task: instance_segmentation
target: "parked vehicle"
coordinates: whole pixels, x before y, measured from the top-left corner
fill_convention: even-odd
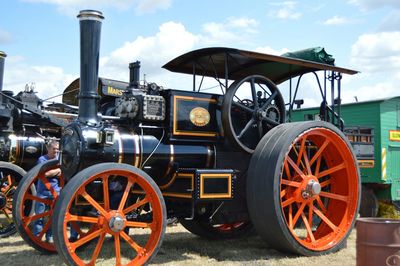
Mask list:
[[[211,239],[243,237],[255,231],[274,249],[309,256],[337,251],[344,246],[353,226],[358,212],[360,195],[360,178],[355,155],[347,138],[334,124],[322,121],[286,123],[285,103],[277,84],[302,74],[322,70],[336,76],[357,72],[327,64],[281,56],[276,56],[229,48],[208,48],[192,51],[170,61],[163,67],[171,71],[193,74],[193,91],[166,90],[154,83],[139,83],[139,63],[132,64],[129,84],[120,97],[114,98],[108,106],[108,119],[98,115],[101,100],[97,92],[101,20],[103,16],[101,12],[84,10],[79,13],[81,36],[81,69],[78,117],[64,128],[61,137],[61,158],[36,166],[26,174],[15,194],[13,212],[18,231],[28,244],[43,252],[58,252],[66,263],[72,265],[92,264],[109,255],[110,245],[114,252],[116,265],[124,264],[139,265],[149,262],[157,253],[163,240],[168,218],[177,218],[184,227],[194,234]],[[59,196],[53,189],[54,201],[41,201],[47,205],[48,211],[42,214],[27,214],[23,211],[25,202],[42,200],[33,195],[29,188],[39,179],[45,182],[44,173],[59,166],[63,170],[60,183],[63,187]],[[215,78],[224,94],[199,92],[196,86],[197,75]],[[45,217],[47,221],[40,236],[33,236],[31,226],[34,220]],[[43,235],[51,225],[54,233],[54,244],[44,241]],[[340,90],[340,78],[334,78],[331,87]],[[70,240],[72,228],[80,235],[77,241]],[[293,107],[295,97],[291,97],[289,110]]]
[[[39,99],[31,86],[27,86],[24,90],[15,95],[11,91],[3,90],[3,77],[6,54],[0,51],[0,237],[8,237],[16,232],[12,217],[12,201],[15,190],[19,182],[26,173],[29,170],[37,163],[37,159],[45,152],[45,140],[51,138],[59,138],[61,135],[61,126],[68,124],[64,119],[60,119],[53,115],[54,111],[44,106],[43,100]],[[25,211],[30,212],[32,209],[32,205],[26,206]],[[30,187],[32,194],[35,194],[35,185]]]

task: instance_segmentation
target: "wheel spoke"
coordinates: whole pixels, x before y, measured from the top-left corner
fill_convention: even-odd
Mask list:
[[[314,206],[314,211],[328,226],[335,232],[336,232],[338,228],[337,227],[337,226],[332,223],[323,213],[316,208]]]
[[[97,217],[79,216],[71,214],[67,214],[65,217],[65,221],[70,222],[77,222],[92,223],[97,224],[99,222],[99,218]]]
[[[319,159],[319,161],[321,156],[320,156],[325,149],[328,145],[330,142],[329,138],[328,140],[327,138],[322,145],[322,146],[318,148],[318,150],[314,155],[312,159],[310,161],[310,165],[314,165],[312,164],[316,161],[315,160]]]
[[[344,169],[346,166],[346,165],[343,161],[342,163],[334,167],[328,169],[321,172],[317,175],[317,178],[320,178],[328,175],[340,170]]]
[[[311,201],[308,205],[308,221],[310,228],[312,228],[313,222],[313,201]]]
[[[13,221],[11,217],[9,215],[5,209],[3,210],[2,211],[6,217],[7,220],[10,224],[14,222]]]
[[[286,195],[286,189],[282,189],[284,190],[281,190],[280,195],[281,199],[282,198]]]
[[[238,107],[243,110],[247,112],[248,113],[253,113],[254,111],[254,110],[242,104],[243,103],[233,101],[232,104],[237,107]]]
[[[321,191],[319,195],[323,197],[325,197],[337,200],[343,201],[347,203],[349,198],[348,197],[348,196],[341,195],[328,192],[322,191]]]
[[[307,233],[310,238],[311,242],[314,243],[316,241],[313,233],[312,230],[311,226],[308,221],[304,213],[302,213],[301,216],[304,224],[306,228]]]
[[[252,99],[254,103],[254,109],[255,111],[259,109],[257,95],[256,93],[255,82],[254,78],[251,78],[250,82],[252,95]]]
[[[71,249],[74,251],[81,246],[86,243],[92,240],[97,237],[104,232],[104,229],[102,228],[99,229],[83,237],[78,239],[76,242],[70,243]]]
[[[52,200],[48,199],[41,198],[33,195],[31,194],[26,194],[25,197],[27,199],[43,203],[47,205],[51,205],[52,204]]]
[[[264,109],[269,105],[271,104],[271,103],[275,98],[278,94],[278,91],[274,91],[263,105],[261,108]]]
[[[262,121],[257,121],[257,125],[259,137],[260,140],[262,138],[264,134],[263,133],[263,128]]]
[[[311,226],[308,221],[307,218],[306,218],[304,213],[302,213],[301,216],[304,224],[306,228],[307,233],[310,238],[312,243],[314,243],[316,241],[314,235],[312,231]]]
[[[293,226],[293,209],[292,205],[293,207],[292,203],[290,206],[289,204],[289,209],[288,213],[289,219],[289,228],[291,229],[295,228]]]
[[[107,212],[100,206],[98,202],[91,197],[86,191],[83,187],[81,195],[98,211],[104,216],[107,216]]]
[[[327,211],[327,210],[320,197],[319,196],[316,198],[317,202],[317,203],[319,207],[322,211],[322,213],[326,213]]]
[[[304,178],[304,174],[291,158],[288,156],[287,155],[286,159],[288,162],[297,173],[300,177]]]
[[[286,200],[287,201],[282,202],[282,208],[284,208],[289,205],[295,202],[295,199],[294,198],[290,198]]]
[[[145,249],[140,246],[130,237],[125,232],[121,231],[121,235],[124,240],[139,254],[141,254],[145,252]]]
[[[293,179],[292,178],[290,171],[289,166],[287,162],[287,160],[285,160],[284,165],[285,172],[287,176],[287,179],[289,180]]]
[[[306,205],[306,202],[302,202],[300,207],[295,215],[293,219],[293,225],[295,225],[303,212],[304,209]]]
[[[29,223],[35,220],[42,218],[46,216],[50,216],[52,214],[52,210],[48,211],[47,211],[36,215],[24,217],[23,220],[26,225],[29,225]]]
[[[246,125],[242,130],[238,136],[237,134],[237,138],[241,139],[239,138],[243,137],[244,133],[254,124],[255,120],[252,118],[251,118]]]
[[[148,203],[149,201],[148,197],[146,196],[145,198],[137,202],[126,208],[122,211],[125,215],[126,214],[134,210],[135,210],[141,206]]]
[[[268,117],[263,117],[262,120],[267,122],[267,123],[271,125],[271,124],[275,126],[280,124],[280,123],[276,121],[271,119]]]
[[[43,236],[48,230],[51,224],[51,220],[53,219],[48,219],[48,220],[45,225],[42,229],[40,233],[37,237],[40,241],[41,240]]]
[[[53,197],[56,198],[58,197],[58,194],[51,185],[47,178],[43,175],[39,177],[39,178],[45,186],[47,190],[51,192]]]
[[[89,265],[95,265],[95,263],[97,259],[103,245],[105,239],[106,233],[101,233],[100,239],[99,240],[94,251],[90,262]]]
[[[296,165],[299,166],[301,161],[302,161],[303,152],[305,152],[305,148],[304,148],[305,146],[306,138],[305,135],[302,139],[299,152],[298,151]]]
[[[111,210],[110,209],[109,192],[108,181],[108,177],[103,177],[102,184],[103,182],[103,193],[104,209],[107,211]]]
[[[303,154],[304,162],[307,170],[307,174],[311,175],[312,173],[308,157],[307,152],[304,151]]]
[[[318,157],[317,162],[316,169],[315,167],[315,172],[314,176],[318,176],[320,168],[321,162],[322,157]]]
[[[129,180],[128,181],[122,197],[118,208],[118,212],[123,212],[123,209],[126,203],[126,201],[128,197],[130,190],[133,184],[134,183]]]
[[[140,222],[131,221],[127,221],[126,224],[127,227],[143,228],[151,228],[151,224],[150,223]]]
[[[287,179],[281,179],[281,184],[282,184],[293,187],[300,187],[301,185],[301,183],[300,182],[285,180]]]
[[[82,235],[84,234],[81,230],[79,225],[75,222],[71,222],[70,225],[71,231],[73,227],[73,229],[79,234],[77,235]]]
[[[7,175],[7,184],[9,184],[5,187],[4,188],[4,192],[2,192],[6,195],[8,195],[8,194],[12,189],[14,187],[12,182],[11,175]]]
[[[321,188],[322,188],[331,184],[331,179],[329,179],[325,181],[320,183]]]
[[[114,235],[115,254],[116,258],[115,257],[116,261],[116,265],[118,266],[121,265],[121,257],[120,242],[120,238],[118,234],[116,235]]]

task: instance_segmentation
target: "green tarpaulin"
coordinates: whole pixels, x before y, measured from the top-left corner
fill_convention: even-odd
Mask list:
[[[327,64],[331,65],[335,65],[334,64],[335,59],[331,55],[327,53],[323,47],[313,47],[315,48],[310,48],[293,52],[289,52],[284,54],[282,54],[282,56],[300,59],[310,61]]]

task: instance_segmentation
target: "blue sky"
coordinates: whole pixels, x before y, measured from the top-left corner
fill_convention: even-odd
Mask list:
[[[146,73],[146,79],[167,87],[181,89],[191,88],[190,78],[161,69],[162,65],[179,55],[194,49],[212,46],[224,46],[275,54],[318,46],[322,46],[336,58],[336,65],[362,71],[358,75],[351,77],[346,76],[343,81],[343,98],[345,102],[353,101],[356,95],[360,101],[399,95],[400,73],[400,1],[396,0],[272,1],[182,0],[13,0],[3,2],[0,20],[0,50],[7,53],[4,83],[4,89],[18,91],[23,89],[25,84],[34,82],[39,95],[43,98],[60,93],[71,82],[79,76],[79,24],[76,16],[81,9],[94,9],[102,11],[105,17],[102,29],[100,71],[100,76],[128,81],[128,63],[137,60],[142,62],[141,74]],[[306,105],[314,105],[320,101],[314,89],[304,91],[300,96],[306,99]]]

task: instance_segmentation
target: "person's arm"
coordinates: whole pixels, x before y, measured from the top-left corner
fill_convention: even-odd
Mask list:
[[[61,174],[61,169],[59,168],[51,170],[50,170],[45,173],[45,177],[49,178],[50,177],[60,176]],[[38,158],[38,164],[46,162],[48,160],[43,156]]]
[[[51,177],[60,176],[61,174],[61,169],[59,168],[51,170],[50,170],[45,173],[45,177]]]

